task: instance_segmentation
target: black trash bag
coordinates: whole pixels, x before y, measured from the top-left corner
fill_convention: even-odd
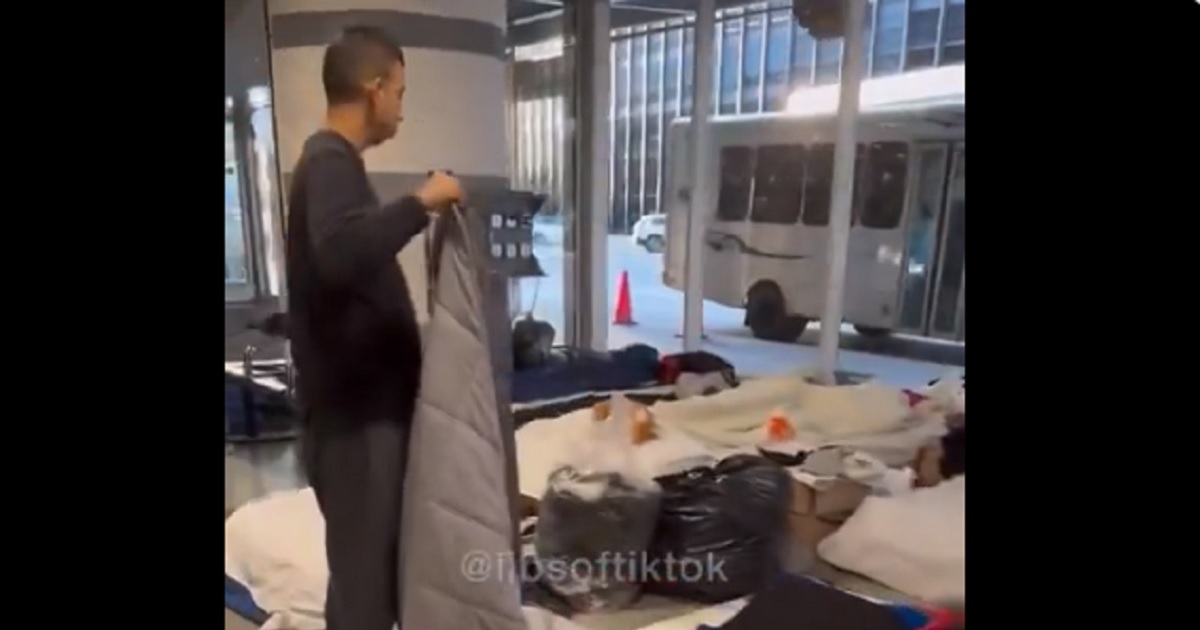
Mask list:
[[[943,479],[948,479],[965,474],[965,425],[952,429],[941,438],[942,452],[942,458],[940,462],[940,471]]]
[[[547,490],[539,505],[538,523],[534,541],[540,581],[568,601],[573,609],[580,612],[622,608],[636,600],[641,590],[641,563],[657,524],[661,491],[651,481],[635,482],[616,472],[586,473],[565,466],[551,474]]]
[[[752,455],[738,455],[721,460],[714,468],[700,468],[656,479],[663,490],[659,521],[648,552],[648,567],[645,591],[705,603],[718,603],[757,592],[782,571],[781,557],[787,534],[787,517],[792,499],[791,478],[784,468],[764,458]]]

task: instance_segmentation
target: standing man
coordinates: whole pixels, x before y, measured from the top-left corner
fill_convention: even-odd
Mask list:
[[[379,28],[351,28],[325,50],[322,77],[328,108],[325,126],[306,140],[288,195],[287,274],[292,350],[298,376],[298,395],[307,412],[303,459],[326,525],[326,547],[330,576],[325,612],[328,630],[391,630],[400,618],[397,577],[402,497],[409,431],[420,379],[421,343],[414,306],[396,254],[429,224],[429,216],[464,198],[457,179],[435,172],[415,194],[381,204],[369,182],[361,152],[393,138],[402,119],[406,66],[401,48]]]

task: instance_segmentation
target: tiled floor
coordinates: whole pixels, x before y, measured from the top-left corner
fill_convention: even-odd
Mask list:
[[[296,457],[293,441],[250,445],[227,445],[225,459],[225,510],[227,514],[248,501],[273,491],[299,488],[306,485]]]

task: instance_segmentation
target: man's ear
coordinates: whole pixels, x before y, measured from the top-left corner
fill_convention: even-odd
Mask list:
[[[377,92],[381,89],[383,80],[381,77],[376,77],[369,80],[363,84],[364,93],[369,94]]]

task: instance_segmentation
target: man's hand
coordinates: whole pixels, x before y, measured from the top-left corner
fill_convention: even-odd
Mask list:
[[[465,199],[465,195],[457,178],[442,171],[434,171],[426,181],[416,193],[416,197],[420,200],[425,207],[434,212],[441,212],[453,204],[462,203]]]

